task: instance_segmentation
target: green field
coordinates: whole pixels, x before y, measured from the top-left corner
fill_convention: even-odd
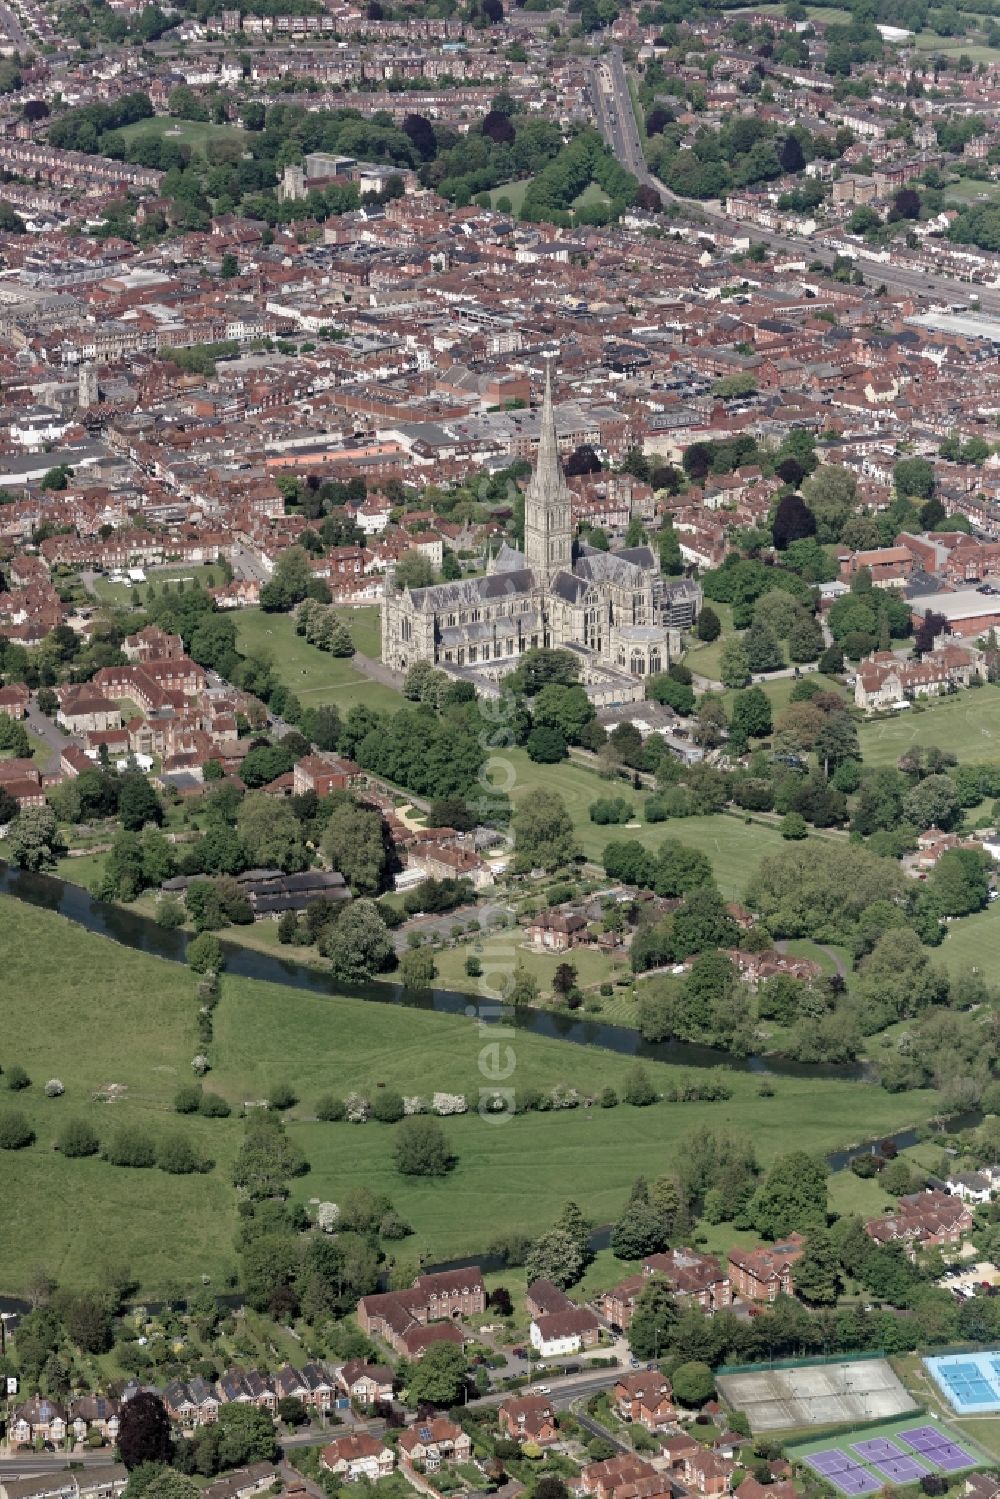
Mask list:
[[[992,981],[1000,963],[1000,901],[988,906],[986,910],[950,923],[943,945],[936,956],[938,961],[951,973],[976,965]]]
[[[722,814],[684,818],[632,828],[596,825],[589,820],[588,806],[599,797],[623,795],[633,801],[639,822],[648,791],[632,792],[621,783],[604,781],[595,771],[574,762],[551,765],[534,764],[522,749],[503,751],[517,776],[511,795],[515,803],[538,786],[560,794],[566,803],[586,858],[600,862],[606,843],[618,839],[634,839],[655,850],[668,838],[702,850],[711,860],[720,888],[729,900],[741,896],[750,875],[761,858],[785,846],[777,829]]]
[[[893,717],[861,725],[859,731],[863,760],[869,765],[894,765],[905,751],[915,746],[933,745],[956,754],[962,763],[993,762],[1000,759],[1000,686],[986,685],[978,689],[967,689],[929,703],[925,711],[905,710]]]
[[[449,1178],[431,1183],[399,1177],[392,1164],[392,1127],[308,1123],[319,1094],[384,1085],[425,1095],[439,1089],[467,1092],[475,1105],[481,1086],[496,1086],[479,1068],[495,1062],[475,1021],[225,977],[215,1020],[208,1085],[238,1107],[287,1079],[301,1097],[291,1128],[309,1156],[312,1171],[293,1185],[299,1198],[333,1199],[353,1184],[385,1189],[416,1230],[411,1246],[437,1256],[480,1252],[501,1226],[536,1231],[550,1224],[555,1206],[572,1194],[598,1222],[615,1216],[634,1176],[665,1171],[681,1138],[698,1124],[750,1134],[764,1163],[795,1144],[817,1152],[926,1119],[937,1109],[930,1091],[893,1096],[859,1082],[774,1079],[774,1097],[762,1098],[752,1074],[732,1073],[733,1098],[723,1103],[564,1111],[487,1123],[476,1114],[444,1121],[459,1161]],[[0,948],[5,956],[4,1021],[0,1066],[25,1066],[33,1086],[15,1095],[0,1090],[0,1108],[23,1108],[36,1128],[37,1144],[23,1151],[0,1153],[0,1194],[7,1226],[0,1291],[17,1293],[40,1262],[67,1285],[88,1283],[107,1259],[127,1262],[147,1293],[206,1273],[217,1286],[232,1268],[236,1202],[227,1175],[242,1132],[238,1119],[218,1121],[173,1116],[170,1103],[178,1085],[189,1080],[196,1044],[194,980],[187,970],[88,934],[56,915],[0,897]],[[62,1119],[83,1116],[101,1133],[117,1120],[157,1135],[177,1126],[217,1162],[208,1175],[171,1177],[157,1170],[129,1171],[96,1160],[70,1161],[51,1150]],[[591,1093],[609,1083],[620,1088],[632,1062],[614,1053],[515,1032],[499,1039],[512,1048],[514,1087],[568,1084]],[[685,1069],[650,1062],[650,1076],[665,1092]],[[114,1104],[94,1101],[94,1092],[111,1081],[126,1086],[127,1096]],[[64,1097],[46,1099],[43,1083],[56,1076],[66,1085]]]
[[[976,202],[981,199],[992,202],[1000,198],[1000,183],[969,178],[964,178],[949,184],[945,190],[946,201],[954,201],[962,205]]]
[[[614,961],[608,954],[596,949],[578,948],[566,954],[558,954],[540,951],[527,944],[525,930],[519,929],[505,934],[501,940],[513,946],[516,963],[538,979],[542,996],[551,994],[553,973],[561,962],[568,961],[576,968],[578,985],[584,989],[619,976],[630,976],[626,951],[621,950]],[[443,987],[478,992],[478,980],[467,976],[465,969],[466,958],[474,954],[481,959],[490,952],[490,938],[482,938],[475,942],[460,943],[452,948],[445,948],[435,953],[437,981]]]
[[[944,38],[929,30],[925,30],[917,34],[914,45],[917,51],[927,54],[937,54],[947,58],[956,58],[965,54],[972,62],[982,62],[993,63],[1000,59],[1000,51],[983,43],[960,37]]]
[[[146,602],[153,592],[158,596],[162,594],[164,585],[174,587],[180,582],[189,587],[197,583],[204,587],[221,586],[225,583],[225,576],[220,565],[196,565],[146,570],[147,583],[143,584],[115,583],[105,576],[97,575],[93,578],[90,591],[99,601],[127,608],[132,604],[133,594],[137,594],[141,602]]]
[[[528,177],[499,186],[489,191],[491,206],[495,207],[499,198],[504,197],[509,199],[513,213],[517,215],[520,211],[527,190],[534,178]]]
[[[366,677],[346,658],[335,657],[314,647],[296,633],[293,616],[286,614],[267,614],[257,610],[244,610],[237,614],[237,645],[243,654],[265,654],[271,657],[282,682],[294,693],[305,708],[333,704],[344,714],[360,701],[379,711],[396,711],[405,701],[398,692]],[[356,646],[365,654],[374,654],[377,608],[357,611],[343,610],[343,616],[352,627]]]
[[[179,119],[163,116],[156,116],[124,126],[114,133],[128,140],[148,139],[167,140],[191,147],[192,151],[204,154],[208,143],[225,141],[231,142],[243,150],[247,134],[239,126],[223,125]]]

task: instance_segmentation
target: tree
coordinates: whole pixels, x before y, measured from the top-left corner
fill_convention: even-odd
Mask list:
[[[643,1065],[638,1063],[631,1067],[627,1075],[622,1095],[625,1102],[637,1107],[645,1107],[657,1101],[658,1094]]]
[[[949,776],[942,774],[933,774],[927,776],[908,792],[904,799],[902,811],[905,819],[922,831],[934,826],[948,830],[959,820],[961,808],[955,783]]]
[[[549,1280],[563,1290],[576,1283],[582,1276],[586,1261],[584,1251],[578,1240],[567,1228],[555,1227],[535,1241],[528,1254],[525,1265],[528,1285],[539,1279]]]
[[[12,862],[24,870],[37,871],[55,863],[57,840],[57,825],[55,815],[48,805],[39,807],[24,806],[8,827],[4,844],[6,852]]]
[[[574,833],[572,820],[561,797],[555,793],[540,788],[528,792],[519,802],[511,823],[515,848],[514,869],[526,873],[537,866],[552,871],[574,862],[579,855],[579,848]]]
[[[567,746],[565,738],[561,730],[555,726],[543,725],[535,725],[529,734],[526,743],[527,753],[533,762],[543,764],[553,764],[567,758]]]
[[[896,491],[901,496],[926,500],[930,498],[934,490],[934,466],[926,459],[917,457],[900,460],[896,464],[893,471],[893,480]]]
[[[816,518],[800,496],[794,493],[784,495],[776,508],[771,528],[773,544],[777,550],[784,550],[794,541],[815,535],[817,528]]]
[[[704,605],[699,614],[695,627],[695,634],[699,640],[709,643],[718,638],[722,629],[720,617],[710,606]]]
[[[750,738],[766,738],[772,731],[772,712],[769,698],[760,686],[755,686],[736,694],[731,711],[731,737],[740,743],[746,744]]]
[[[236,825],[240,840],[252,865],[259,868],[278,868],[289,874],[303,869],[306,862],[302,825],[289,802],[260,790],[248,792],[237,810]]]
[[[321,847],[332,868],[340,871],[355,894],[376,895],[386,887],[391,845],[387,828],[380,812],[346,802],[334,811],[322,836]]]
[[[221,972],[224,966],[224,956],[218,939],[209,932],[203,932],[189,941],[186,954],[188,964],[193,972],[201,974]]]
[[[163,816],[163,809],[155,792],[146,777],[138,772],[126,772],[121,778],[119,787],[118,810],[119,821],[126,830],[139,831],[148,823],[161,823]]]
[[[453,1166],[455,1158],[449,1148],[444,1131],[439,1121],[430,1116],[414,1115],[403,1120],[397,1129],[394,1153],[396,1168],[403,1175],[437,1177],[445,1175]]]
[[[588,444],[581,444],[568,457],[563,464],[564,472],[568,477],[593,474],[601,471],[602,467],[601,461],[593,447]]]
[[[749,671],[763,673],[782,669],[785,663],[779,642],[774,632],[764,620],[755,619],[744,638],[744,646]]]
[[[143,1391],[124,1403],[119,1416],[118,1450],[122,1461],[130,1472],[144,1463],[168,1464],[171,1458],[172,1448],[170,1420],[162,1400],[158,1395]]]
[[[817,540],[823,543],[834,543],[841,540],[845,525],[853,514],[857,503],[857,482],[853,472],[840,466],[823,464],[803,484],[801,496],[815,518]]]
[[[679,1365],[674,1371],[671,1380],[674,1397],[680,1404],[691,1408],[702,1406],[713,1397],[715,1390],[714,1376],[710,1367],[703,1362],[695,1361]]]
[[[98,1153],[100,1145],[97,1135],[86,1121],[77,1118],[66,1120],[57,1137],[57,1147],[63,1156],[73,1158],[92,1156]]]
[[[270,1412],[237,1402],[230,1402],[220,1406],[217,1423],[219,1439],[218,1458],[220,1468],[227,1470],[258,1463],[273,1463],[279,1454],[273,1422]]]
[[[420,550],[413,548],[403,554],[396,564],[393,576],[396,588],[400,591],[419,589],[430,586],[434,581],[434,570],[429,558]]]
[[[451,1408],[460,1402],[463,1393],[468,1365],[463,1347],[447,1342],[438,1342],[430,1345],[418,1363],[413,1367],[409,1377],[409,1397],[412,1404],[428,1403],[440,1408]]]
[[[827,1173],[825,1165],[802,1151],[794,1151],[777,1159],[754,1197],[750,1210],[755,1227],[765,1237],[773,1240],[789,1233],[825,1227],[827,1211]]]
[[[436,973],[433,950],[425,945],[405,952],[400,959],[399,968],[400,981],[405,989],[415,991],[426,990],[432,986]]]
[[[301,1150],[287,1136],[281,1119],[275,1114],[259,1111],[250,1115],[246,1124],[244,1139],[232,1168],[232,1184],[254,1202],[273,1197],[287,1196],[287,1180],[307,1172],[308,1164]]]
[[[432,123],[423,115],[412,113],[404,117],[401,128],[410,140],[421,159],[425,161],[431,160],[437,154],[437,137]]]
[[[553,991],[564,1001],[576,986],[577,980],[577,970],[571,962],[563,962],[558,964],[553,974],[552,983]]]
[[[637,1201],[629,1204],[612,1228],[610,1246],[614,1255],[622,1260],[637,1260],[665,1249],[667,1242],[667,1236],[662,1218],[648,1202]]]
[[[628,1338],[632,1353],[639,1360],[658,1359],[667,1349],[676,1326],[678,1315],[675,1299],[665,1281],[652,1277],[644,1286],[636,1300],[628,1330]]]
[[[743,688],[750,682],[751,672],[746,649],[741,641],[735,638],[727,641],[723,646],[720,657],[720,679],[725,687],[734,688]]]
[[[784,139],[778,151],[778,160],[783,172],[792,174],[801,172],[805,166],[805,157],[799,140],[791,131]]]
[[[793,1269],[793,1279],[796,1293],[809,1303],[816,1305],[829,1305],[835,1303],[841,1287],[838,1255],[828,1233],[824,1230],[817,1229],[810,1234],[801,1257]]]
[[[683,572],[684,563],[679,540],[672,525],[666,524],[661,527],[657,540],[657,544],[661,573],[667,576],[680,576]]]
[[[786,840],[795,841],[805,839],[808,834],[808,826],[801,814],[795,811],[789,811],[782,819],[780,826],[781,837]]]
[[[541,689],[532,702],[531,712],[534,726],[542,725],[557,728],[567,743],[578,744],[583,730],[595,717],[595,711],[583,687],[577,684],[567,686],[562,684],[550,683]]]
[[[359,983],[371,978],[386,967],[393,953],[392,939],[376,904],[371,899],[356,899],[344,910],[321,940],[321,949],[330,962],[334,977],[348,983]]]

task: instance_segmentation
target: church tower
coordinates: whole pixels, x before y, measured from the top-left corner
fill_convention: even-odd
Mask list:
[[[551,365],[547,362],[536,467],[526,489],[525,508],[525,555],[527,564],[535,573],[537,582],[546,582],[558,571],[572,569],[572,537],[571,498],[559,457],[551,388]]]

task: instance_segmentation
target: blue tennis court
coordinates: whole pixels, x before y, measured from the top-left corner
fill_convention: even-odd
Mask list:
[[[1000,1356],[995,1349],[989,1352],[931,1357],[922,1360],[929,1373],[953,1409],[960,1414],[976,1414],[1000,1411]]]
[[[883,1486],[882,1482],[859,1463],[855,1461],[839,1450],[831,1448],[811,1455],[804,1460],[815,1472],[843,1494],[853,1496],[878,1492]]]

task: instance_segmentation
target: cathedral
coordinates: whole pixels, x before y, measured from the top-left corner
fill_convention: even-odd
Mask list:
[[[547,368],[536,466],[525,493],[524,552],[503,545],[485,575],[401,592],[387,575],[382,615],[382,660],[400,672],[423,660],[490,693],[502,677],[516,667],[521,653],[533,647],[562,648],[580,653],[580,679],[595,705],[606,706],[643,699],[645,677],[665,670],[680,651],[680,629],[690,628],[701,602],[701,589],[691,580],[662,578],[655,553],[646,545],[609,553],[574,541],[570,494],[559,459],[550,372]]]

